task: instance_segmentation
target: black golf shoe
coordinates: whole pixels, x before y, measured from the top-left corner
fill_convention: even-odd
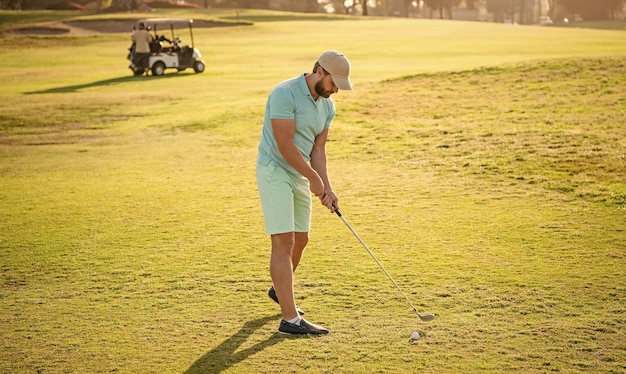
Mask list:
[[[272,286],[268,291],[268,296],[277,303],[279,304],[279,301],[276,294],[274,287]],[[302,310],[296,305],[296,310],[300,316],[304,315],[306,313]]]
[[[329,330],[325,328],[315,324],[308,322],[302,318],[299,325],[290,323],[284,320],[281,321],[278,331],[283,334],[299,334],[303,335],[308,334],[315,335],[328,334]]]

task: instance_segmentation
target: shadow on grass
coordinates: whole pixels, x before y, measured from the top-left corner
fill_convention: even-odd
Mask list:
[[[26,95],[35,94],[44,94],[67,93],[76,92],[86,88],[100,87],[105,86],[110,86],[123,83],[135,82],[140,83],[158,79],[158,80],[171,79],[177,77],[193,76],[195,74],[186,74],[173,73],[160,76],[135,76],[131,75],[127,76],[114,78],[74,85],[51,88],[44,90],[25,92]]]
[[[185,374],[194,374],[219,373],[248,358],[248,357],[282,341],[294,337],[275,333],[266,340],[258,343],[248,348],[238,351],[236,350],[257,330],[270,321],[276,321],[280,318],[280,314],[277,315],[265,317],[247,322],[232,336],[205,354],[193,363],[185,372]]]

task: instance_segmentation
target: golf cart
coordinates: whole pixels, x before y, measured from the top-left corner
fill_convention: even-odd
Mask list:
[[[138,28],[139,24],[143,23],[147,29],[153,33],[153,39],[150,45],[150,54],[147,68],[141,67],[135,65],[134,44],[129,48],[130,52],[127,57],[130,62],[129,68],[133,71],[134,75],[141,75],[150,70],[154,76],[160,76],[164,74],[165,69],[172,68],[182,71],[188,68],[192,68],[197,73],[202,73],[206,67],[199,50],[193,46],[193,33],[192,29],[193,19],[175,19],[153,18],[138,20],[136,28]],[[188,27],[191,44],[183,46],[180,37],[174,32],[183,27]]]

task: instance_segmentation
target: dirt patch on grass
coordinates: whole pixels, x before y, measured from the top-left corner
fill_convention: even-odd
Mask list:
[[[25,35],[55,35],[68,34],[71,30],[68,28],[59,27],[51,26],[35,26],[33,27],[25,27],[11,30],[12,33]]]

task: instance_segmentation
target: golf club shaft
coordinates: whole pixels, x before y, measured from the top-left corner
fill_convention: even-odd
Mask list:
[[[387,276],[402,295],[418,316],[423,320],[431,320],[435,316],[430,314],[426,315],[420,314],[415,307],[390,274],[384,267],[375,255],[357,233],[343,216],[337,208],[334,208],[335,212],[341,219],[348,228],[354,235]]]

